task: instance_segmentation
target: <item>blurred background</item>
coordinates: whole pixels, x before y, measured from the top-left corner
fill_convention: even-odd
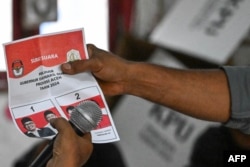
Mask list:
[[[0,33],[0,40],[2,44],[35,35],[74,29],[79,28],[84,28],[87,43],[93,43],[98,47],[112,52],[128,60],[143,61],[179,68],[217,68],[223,65],[250,65],[250,36],[249,32],[250,22],[250,1],[238,0],[130,0],[10,0],[0,1],[2,27]],[[226,149],[231,149],[232,144],[236,149],[249,149],[235,139],[243,135],[228,129],[221,129],[221,125],[213,122],[208,122],[194,119],[162,106],[154,104],[136,97],[126,95],[117,97],[106,97],[116,126],[121,139],[121,141],[114,143],[120,154],[120,159],[112,159],[112,161],[122,161],[126,167],[149,167],[153,166],[160,167],[174,167],[195,166],[198,158],[209,165],[209,160],[204,157],[216,157],[218,151],[222,152]],[[8,88],[5,61],[3,49],[0,49],[0,132],[0,166],[10,167],[15,165],[37,143],[41,143],[39,139],[28,138],[19,132],[13,123],[8,106]],[[213,149],[203,152],[201,146],[208,147],[205,143],[229,143],[225,147]],[[212,158],[213,163],[221,160],[217,158]],[[224,142],[224,136],[228,141]],[[107,150],[107,154],[113,154]]]

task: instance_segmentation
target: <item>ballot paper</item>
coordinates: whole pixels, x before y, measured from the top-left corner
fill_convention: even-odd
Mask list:
[[[171,11],[165,15],[165,16],[159,24],[153,31],[150,37],[150,41],[155,44],[181,52],[185,53],[191,56],[207,61],[218,64],[225,64],[229,59],[245,37],[249,31],[250,23],[249,15],[250,16],[250,0],[178,0]]]
[[[57,132],[46,120],[44,116],[45,112],[53,112],[58,117],[63,117],[69,119],[71,110],[85,100],[93,100],[98,104],[102,112],[102,120],[95,129],[91,131],[92,139],[92,143],[105,143],[117,141],[120,139],[113,121],[111,114],[101,89],[93,76],[90,72],[85,72],[74,75],[63,74],[60,68],[61,64],[82,59],[88,59],[88,54],[86,48],[84,29],[76,29],[68,31],[34,36],[4,44],[5,57],[6,61],[9,95],[9,106],[13,120],[20,132],[30,137],[47,138],[53,138]],[[37,131],[32,132],[28,131],[35,127]]]

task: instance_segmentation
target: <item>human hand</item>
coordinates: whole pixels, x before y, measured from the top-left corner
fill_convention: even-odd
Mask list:
[[[125,93],[126,85],[128,81],[127,81],[129,74],[129,65],[133,63],[128,61],[127,61],[109,52],[100,49],[91,44],[87,44],[88,53],[90,58],[86,60],[80,60],[68,63],[62,64],[61,68],[64,73],[67,74],[74,74],[89,71],[95,76],[101,88],[105,95],[111,95],[109,96],[118,95]]]
[[[91,142],[91,136],[89,132],[85,134],[81,137],[77,135],[69,123],[69,122],[64,119],[65,118],[59,117],[61,118],[55,118],[50,121],[50,122],[54,128],[56,128],[58,132],[57,136],[54,141],[53,151],[53,155],[51,159],[48,162],[46,167],[80,167],[87,162],[93,150],[93,146]]]

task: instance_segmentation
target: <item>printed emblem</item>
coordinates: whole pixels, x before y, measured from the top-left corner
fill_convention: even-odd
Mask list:
[[[21,60],[14,60],[16,61],[12,62],[12,71],[15,77],[19,77],[23,75],[23,73],[24,69],[23,64]]]

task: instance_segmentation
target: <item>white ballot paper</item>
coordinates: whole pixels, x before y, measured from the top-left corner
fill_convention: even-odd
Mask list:
[[[218,64],[223,64],[227,62],[229,58],[249,31],[250,23],[250,1],[248,0],[178,0],[171,11],[165,16],[160,24],[153,31],[150,38],[152,42],[161,46],[173,49],[210,62]]]
[[[4,44],[7,70],[9,94],[9,106],[13,120],[20,131],[24,134],[31,137],[48,138],[54,137],[57,132],[46,120],[44,116],[45,113],[52,112],[58,117],[63,117],[69,119],[71,110],[85,100],[93,100],[98,104],[102,111],[102,120],[95,129],[91,131],[93,143],[105,143],[117,141],[120,139],[118,134],[108,107],[101,89],[95,79],[90,72],[86,72],[74,75],[63,74],[60,68],[60,64],[67,62],[83,59],[88,59],[88,54],[86,48],[84,33],[84,29],[75,29],[75,30],[43,35],[39,35],[19,40]],[[33,132],[29,132],[29,128],[34,128],[36,125],[37,131]],[[26,126],[23,125],[25,121]]]

